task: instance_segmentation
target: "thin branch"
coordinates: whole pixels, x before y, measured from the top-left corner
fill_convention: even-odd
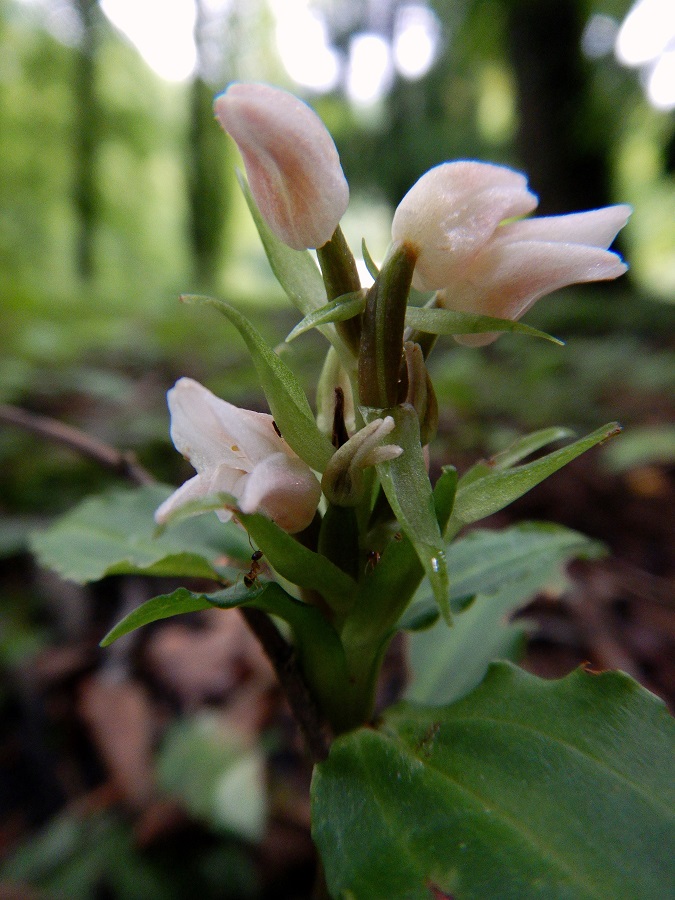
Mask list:
[[[288,700],[292,712],[303,735],[313,763],[321,762],[328,757],[328,745],[317,708],[298,667],[293,648],[283,637],[270,617],[262,611],[241,606],[240,612],[260,643],[275,671]]]
[[[154,478],[136,459],[131,451],[121,451],[75,428],[50,417],[39,415],[9,404],[0,404],[0,422],[12,425],[66,447],[95,462],[138,485],[154,484]]]

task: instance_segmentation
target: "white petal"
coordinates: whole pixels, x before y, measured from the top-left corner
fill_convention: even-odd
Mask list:
[[[294,533],[307,527],[311,523],[317,508],[321,494],[320,484],[308,466],[298,458],[291,458],[283,453],[277,453],[258,464],[246,478],[244,489],[239,498],[239,505],[242,512],[251,513],[259,511],[270,518],[281,528],[289,533]]]
[[[242,477],[246,474],[226,466],[221,466],[197,475],[187,481],[162,503],[155,513],[155,521],[159,524],[164,524],[173,512],[190,502],[214,495],[223,492],[237,496]],[[227,510],[218,510],[220,521],[227,521],[233,514]]]
[[[631,207],[624,204],[573,214],[549,217],[538,217],[507,224],[499,228],[495,235],[495,239],[508,242],[537,240],[551,242],[556,241],[568,243],[589,245],[605,249],[609,247],[619,231],[625,226],[632,211]]]
[[[251,189],[261,213],[277,237],[293,249],[301,250],[323,246],[331,238],[348,205],[349,190],[334,142],[321,120],[307,105],[286,91],[263,84],[233,84],[215,100],[214,109],[220,124],[235,140],[243,157]]]
[[[171,436],[175,446],[191,463],[200,472],[226,463],[235,468],[248,471],[261,459],[279,450],[283,443],[274,430],[271,416],[238,408],[217,397],[197,382],[188,378],[181,378],[168,394],[168,401],[171,414]]]
[[[537,206],[537,197],[528,190],[525,176],[505,167],[471,161],[457,161],[436,166],[420,178],[399,204],[392,223],[392,236],[395,242],[409,242],[420,252],[412,284],[419,290],[441,289],[451,281],[453,271],[488,241],[499,224],[505,219],[530,212]]]
[[[441,304],[444,308],[515,320],[519,319],[538,299],[563,287],[577,283],[615,279],[626,271],[627,267],[616,254],[594,247],[580,245],[533,241],[504,244],[496,242],[481,252],[473,264],[466,280],[451,285],[442,295]],[[498,333],[468,335],[455,335],[455,341],[470,346],[482,346],[498,338]]]

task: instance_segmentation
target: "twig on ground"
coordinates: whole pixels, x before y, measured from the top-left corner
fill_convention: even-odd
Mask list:
[[[121,451],[75,428],[50,417],[39,415],[9,404],[0,404],[0,422],[12,425],[66,447],[112,471],[138,485],[145,485],[153,483],[155,479],[137,460],[131,451]]]

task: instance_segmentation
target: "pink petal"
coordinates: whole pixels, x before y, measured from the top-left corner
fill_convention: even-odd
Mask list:
[[[283,453],[277,453],[258,464],[246,479],[243,491],[239,497],[239,506],[242,512],[249,513],[260,511],[271,519],[281,528],[289,533],[294,533],[307,527],[312,521],[321,496],[320,484],[308,466],[298,458],[291,458]]]
[[[244,473],[233,469],[228,466],[221,466],[197,475],[187,481],[165,500],[155,512],[155,521],[159,524],[164,524],[174,512],[190,502],[208,497],[223,492],[236,496]],[[232,513],[228,510],[219,510],[218,515],[222,522],[231,519]]]
[[[518,241],[536,241],[559,242],[589,245],[605,249],[609,247],[619,231],[625,226],[632,211],[631,207],[625,204],[612,206],[590,211],[551,217],[538,217],[507,224],[499,228],[494,236],[496,240],[512,243]]]
[[[175,446],[191,463],[200,472],[226,463],[237,469],[248,471],[260,460],[273,453],[278,452],[282,444],[274,430],[271,416],[239,408],[217,397],[197,382],[188,378],[181,378],[167,395],[171,416],[171,436]]]
[[[525,176],[505,167],[471,161],[457,161],[436,166],[420,178],[398,205],[392,225],[392,235],[395,242],[409,242],[420,251],[412,284],[419,290],[441,289],[451,281],[454,270],[487,242],[499,224],[506,218],[531,212],[537,205],[537,197],[528,190]]]
[[[541,297],[571,284],[614,279],[626,271],[627,267],[615,253],[594,247],[572,244],[524,241],[512,244],[496,242],[482,251],[473,263],[464,280],[452,284],[442,295],[442,304],[445,308],[514,320],[518,319]],[[498,333],[470,335],[455,335],[455,341],[471,346],[479,346],[489,343],[499,337]]]
[[[319,117],[304,103],[286,91],[263,84],[233,84],[215,100],[214,111],[220,123],[236,142],[243,158],[252,193],[263,217],[277,237],[293,249],[302,250],[321,246],[329,241],[348,205],[349,190],[334,142]]]

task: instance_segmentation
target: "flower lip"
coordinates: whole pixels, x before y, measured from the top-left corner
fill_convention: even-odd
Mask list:
[[[214,99],[214,112],[223,129],[235,140],[242,155],[252,193],[263,217],[277,237],[293,249],[301,250],[322,246],[330,240],[348,206],[349,190],[334,142],[321,120],[308,105],[284,90],[261,83],[233,83]]]

